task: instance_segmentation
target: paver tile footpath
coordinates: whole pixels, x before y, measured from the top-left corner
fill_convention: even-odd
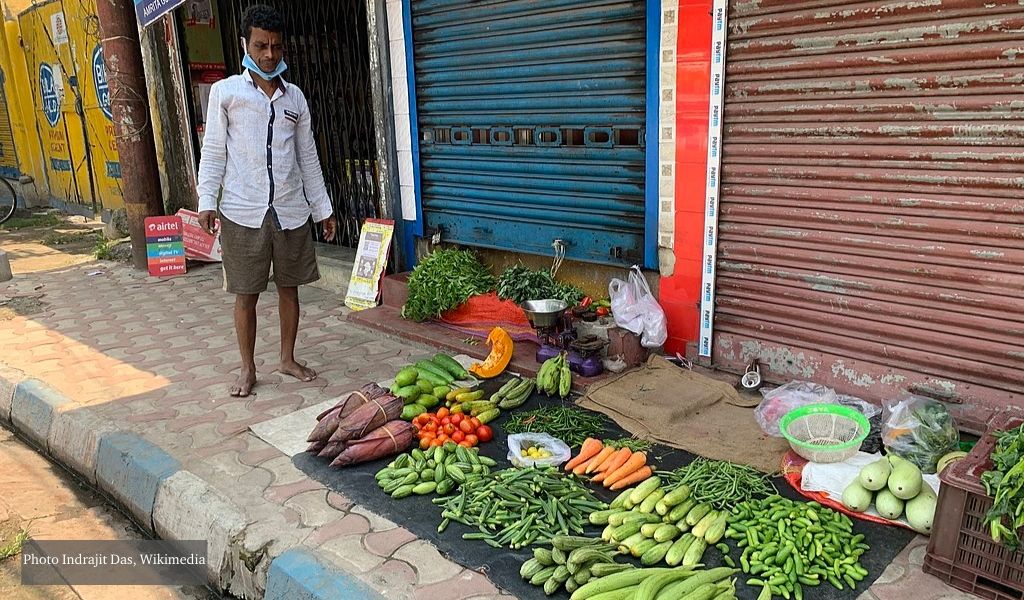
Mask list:
[[[132,500],[164,507],[188,506],[180,497],[216,498],[217,505],[237,507],[242,531],[234,533],[238,548],[227,560],[221,584],[239,597],[260,597],[267,587],[268,571],[275,591],[291,589],[284,566],[307,564],[306,552],[387,598],[450,600],[514,598],[496,588],[485,576],[454,563],[398,525],[364,510],[339,493],[327,489],[295,469],[288,458],[249,432],[247,427],[332,398],[370,381],[388,379],[398,366],[431,349],[386,337],[346,322],[346,311],[340,297],[312,288],[301,289],[302,315],[296,353],[321,375],[313,382],[301,383],[273,372],[278,352],[277,297],[272,291],[264,295],[258,308],[259,330],[256,353],[259,373],[255,396],[231,399],[227,393],[237,358],[231,315],[232,298],[221,290],[221,271],[216,265],[197,268],[182,278],[156,279],[117,263],[91,262],[53,271],[20,274],[0,287],[0,300],[31,298],[30,309],[0,314],[1,375],[14,372],[24,379],[36,378],[70,401],[40,416],[60,421],[67,414],[80,415],[110,431],[130,432],[169,455],[190,475],[153,498],[139,491]],[[865,597],[883,600],[907,589],[935,590],[938,582],[922,574],[910,547],[891,568],[897,576],[876,585]],[[155,528],[169,535],[196,525],[161,521]],[[956,591],[940,585],[943,597],[960,597]],[[141,464],[138,468],[152,475],[154,467]],[[233,531],[239,529],[228,522],[219,528]],[[212,490],[193,491],[205,484]]]

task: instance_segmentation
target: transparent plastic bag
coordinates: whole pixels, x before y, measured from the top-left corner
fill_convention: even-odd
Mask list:
[[[646,348],[659,348],[667,341],[667,321],[664,311],[652,293],[638,266],[633,265],[627,282],[616,278],[609,283],[609,294],[613,316],[618,326],[641,336],[641,344]]]
[[[766,434],[776,437],[782,437],[779,424],[784,415],[796,409],[807,405],[821,403],[835,403],[839,401],[835,392],[826,386],[804,381],[792,381],[782,386],[768,390],[762,390],[763,399],[755,411],[755,418],[761,428]]]
[[[885,402],[885,417],[882,433],[883,444],[887,450],[915,464],[926,474],[936,473],[938,461],[946,454],[959,448],[959,432],[953,419],[949,412],[941,402],[918,396],[907,396],[897,400]]]
[[[561,440],[544,433],[522,433],[508,436],[509,453],[506,458],[516,467],[539,466],[557,466],[571,459],[571,448]],[[523,456],[522,451],[531,447],[545,450],[552,455],[548,457],[537,459]]]

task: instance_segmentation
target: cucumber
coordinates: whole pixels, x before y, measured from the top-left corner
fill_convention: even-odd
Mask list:
[[[688,513],[696,506],[696,502],[692,499],[688,499],[678,505],[673,507],[671,511],[667,515],[670,521],[675,522],[685,518]]]
[[[415,403],[428,409],[432,409],[440,404],[440,399],[433,395],[429,393],[423,393],[416,399]]]
[[[625,508],[623,505],[627,498],[632,492],[634,488],[628,488],[620,493],[612,502],[609,506],[610,509],[616,509]]]
[[[674,524],[663,524],[658,527],[653,536],[656,541],[660,543],[672,540],[682,534]]]
[[[442,353],[437,353],[430,362],[442,368],[457,380],[466,380],[470,378],[469,374],[463,366],[451,357]]]
[[[691,490],[687,485],[683,484],[673,490],[666,495],[663,500],[664,504],[671,508],[681,504],[690,498]]]
[[[656,544],[641,555],[640,559],[643,566],[652,566],[662,561],[666,554],[673,544],[670,540]]]
[[[697,537],[702,539],[705,538],[708,530],[719,518],[719,513],[714,510],[710,510],[693,528],[693,534]]]
[[[712,509],[712,507],[708,504],[699,504],[687,514],[686,519],[687,524],[693,527],[697,525]]]
[[[402,387],[414,384],[418,378],[418,371],[412,367],[405,367],[399,371],[394,380],[397,387]]]
[[[696,538],[693,542],[687,549],[681,564],[683,566],[691,566],[699,564],[707,548],[707,543],[702,539]]]
[[[634,506],[639,505],[653,492],[660,487],[661,482],[660,478],[656,476],[652,476],[636,487],[630,496],[630,500]]]
[[[437,487],[437,483],[434,481],[425,481],[415,486],[412,490],[414,494],[421,495],[429,494],[434,492]]]
[[[681,538],[675,541],[665,556],[665,560],[668,565],[674,567],[680,565],[689,547],[696,539],[692,534],[688,533]]]
[[[654,538],[656,532],[661,526],[661,524],[655,523],[646,523],[641,526],[641,534],[648,538]]]
[[[420,389],[422,394],[431,394],[433,391],[434,387],[435,386],[428,381],[424,379],[418,379],[415,383]]]
[[[652,514],[655,512],[655,508],[658,502],[663,498],[665,494],[664,490],[657,488],[645,498],[640,505],[640,512],[647,514]]]
[[[444,384],[450,384],[455,381],[455,377],[442,368],[428,360],[422,360],[415,363],[414,367],[418,370],[422,379],[424,372],[431,373],[446,383]]]
[[[417,366],[420,380],[424,380],[430,383],[432,388],[450,384],[450,381],[434,372],[421,367]]]
[[[658,543],[652,539],[646,538],[634,546],[630,550],[630,554],[635,558],[639,558],[645,554],[649,550],[658,545]]]

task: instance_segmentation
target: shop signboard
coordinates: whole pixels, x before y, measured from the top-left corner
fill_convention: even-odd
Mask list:
[[[181,5],[184,4],[185,0],[135,0],[135,9],[138,21],[141,27],[145,27],[153,23],[169,12]]]
[[[145,219],[144,224],[146,239],[148,268],[150,276],[163,277],[181,275],[186,273],[186,259],[183,241],[183,224],[181,218],[177,216],[166,216],[164,217],[150,217]]]

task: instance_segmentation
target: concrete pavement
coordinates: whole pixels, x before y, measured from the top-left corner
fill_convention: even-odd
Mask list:
[[[156,280],[116,263],[90,262],[52,271],[16,274],[14,280],[0,285],[0,300],[14,307],[0,317],[0,420],[11,420],[26,437],[123,505],[144,529],[165,537],[211,539],[211,582],[238,597],[298,598],[509,599],[484,576],[454,563],[398,525],[367,511],[297,471],[286,456],[248,432],[247,427],[340,395],[369,381],[386,379],[413,358],[431,353],[428,347],[390,339],[349,324],[340,296],[305,287],[297,353],[322,375],[315,382],[301,383],[273,372],[278,346],[275,293],[267,293],[260,303],[257,348],[258,386],[254,397],[239,399],[226,395],[238,357],[231,324],[231,298],[222,291],[219,267],[202,267],[179,279]],[[908,549],[866,596],[880,600],[904,598],[906,589],[916,589],[920,598],[960,598],[959,594],[920,572],[921,549]]]

